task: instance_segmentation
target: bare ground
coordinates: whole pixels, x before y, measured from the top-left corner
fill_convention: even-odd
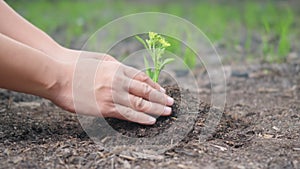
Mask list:
[[[78,121],[76,116],[62,110],[45,100],[33,96],[0,90],[0,168],[237,168],[241,169],[246,168],[300,168],[300,64],[269,65],[232,67],[227,80],[227,102],[225,111],[215,133],[205,142],[199,142],[200,129],[205,125],[205,112],[199,115],[191,131],[186,138],[175,147],[157,156],[147,156],[121,155],[106,151],[100,146],[96,144],[85,134]],[[200,97],[207,101],[210,94],[206,73],[202,71],[201,76],[202,83]]]

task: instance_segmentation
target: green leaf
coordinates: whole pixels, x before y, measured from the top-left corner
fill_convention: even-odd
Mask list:
[[[195,53],[191,50],[192,49],[186,48],[184,58],[184,63],[191,69],[195,68],[196,64],[196,57]]]
[[[160,64],[159,71],[161,71],[164,67],[164,66],[174,61],[176,59],[172,58],[168,58],[166,59],[165,59],[161,65]]]
[[[146,69],[146,73],[152,80],[153,76],[153,72],[152,72],[150,67],[149,64],[148,60],[147,59],[145,55],[144,58],[144,62]]]
[[[146,49],[148,49],[148,47],[144,40],[138,36],[136,34],[135,38],[143,44]]]

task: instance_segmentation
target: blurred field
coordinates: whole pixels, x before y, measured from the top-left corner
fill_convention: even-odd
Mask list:
[[[85,40],[100,27],[117,18],[126,15],[141,12],[147,12],[151,11],[168,13],[182,17],[190,21],[202,30],[214,44],[222,50],[226,51],[223,60],[231,60],[250,61],[254,60],[272,62],[284,62],[290,53],[299,53],[299,45],[300,31],[296,28],[300,25],[297,19],[300,14],[295,5],[298,2],[273,0],[265,1],[207,1],[198,1],[194,0],[186,1],[141,1],[135,0],[127,1],[105,0],[73,1],[69,0],[59,1],[55,0],[27,1],[15,1],[9,0],[8,2],[13,8],[30,21],[37,26],[48,33],[61,44],[68,47],[80,48]]]

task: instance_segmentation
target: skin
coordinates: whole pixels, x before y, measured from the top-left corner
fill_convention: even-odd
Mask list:
[[[158,84],[153,82],[147,75],[131,67],[124,65],[113,58],[113,57],[106,54],[68,49],[61,46],[45,33],[27,21],[19,15],[2,0],[0,6],[0,88],[37,95],[50,100],[60,107],[70,112],[101,117],[112,117],[135,122],[148,125],[154,124],[157,120],[152,116],[157,116],[161,115],[166,116],[171,114],[171,110],[170,106],[174,103],[173,99],[165,94],[165,90]]]

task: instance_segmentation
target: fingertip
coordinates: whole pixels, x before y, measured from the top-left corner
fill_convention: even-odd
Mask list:
[[[156,122],[156,118],[150,116],[148,119],[148,124],[152,125],[153,124]]]
[[[171,107],[165,106],[163,115],[164,115],[168,116],[171,115],[172,111]]]
[[[174,104],[174,99],[173,98],[168,96],[167,99],[167,105],[171,106],[172,105]]]

